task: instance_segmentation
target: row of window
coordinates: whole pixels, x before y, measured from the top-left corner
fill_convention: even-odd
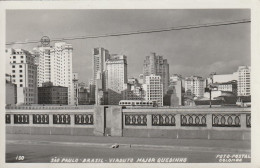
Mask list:
[[[16,59],[16,56],[13,56],[13,59]],[[20,53],[19,52],[16,52],[16,54],[19,54]],[[20,58],[24,58],[22,55]],[[20,54],[23,54],[22,53],[21,51]]]
[[[12,69],[12,73],[15,73],[17,71],[13,70]],[[24,71],[20,70],[18,71],[21,73]]]

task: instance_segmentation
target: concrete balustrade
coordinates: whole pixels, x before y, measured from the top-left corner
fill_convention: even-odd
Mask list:
[[[222,139],[245,140],[249,140],[251,137],[251,108],[177,108],[173,109],[159,108],[149,108],[151,109],[140,108],[122,109],[122,106],[95,106],[92,108],[81,108],[65,107],[60,108],[43,106],[47,108],[30,108],[24,107],[20,108],[6,108],[6,133],[11,134],[46,134],[50,135],[54,134],[69,135],[80,135],[113,136],[138,137],[153,137],[164,138],[185,139],[189,138],[196,139]]]
[[[251,139],[251,113],[250,108],[206,108],[200,109],[193,108],[195,109],[123,109],[123,117],[124,121],[123,130],[123,136],[134,137],[132,136],[143,137],[161,137],[179,139],[223,139],[246,140]],[[146,120],[147,120],[145,125],[142,124],[142,119],[141,115],[146,116]],[[174,115],[174,119],[171,120],[175,122],[173,125],[170,121],[170,117],[171,119]],[[130,115],[130,121],[128,121]],[[140,124],[138,124],[138,118]]]
[[[39,109],[28,110],[25,108],[21,109],[6,109],[6,116],[10,116],[10,123],[6,122],[6,134],[42,134],[53,135],[51,134],[60,135],[93,135],[94,125],[93,109],[87,109],[83,110],[81,109],[73,110],[63,109],[55,110],[43,109],[45,110]],[[27,115],[29,116],[29,123],[25,123],[23,116]],[[86,117],[80,120],[82,121],[78,121],[79,116],[84,116]],[[92,122],[89,121],[90,120],[89,116],[92,116]],[[15,117],[20,119],[15,122]],[[44,119],[42,118],[44,115]],[[38,114],[38,121],[37,117]]]

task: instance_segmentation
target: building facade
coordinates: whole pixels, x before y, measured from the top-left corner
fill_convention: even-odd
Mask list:
[[[51,46],[34,48],[34,52],[36,57],[38,57],[38,87],[41,87],[43,82],[52,82],[54,86],[60,86],[67,87],[68,89],[68,103],[69,105],[73,105],[75,104],[74,87],[72,69],[72,56],[73,48],[71,44],[68,44],[64,42],[58,42]]]
[[[89,100],[90,104],[95,104],[95,98],[96,88],[94,84],[94,80],[93,79],[89,81]]]
[[[167,93],[164,97],[164,105],[169,106],[181,106],[182,104],[182,83],[181,79],[179,80],[174,80],[170,79],[170,83]]]
[[[93,51],[93,64],[92,62],[93,68],[93,79],[94,85],[96,84],[96,80],[97,78],[98,72],[100,72],[102,76],[101,79],[103,84],[104,90],[106,87],[106,73],[105,73],[107,69],[106,66],[106,61],[110,59],[109,51],[103,48],[94,48]]]
[[[153,75],[147,76],[146,77],[146,84],[143,85],[143,87],[145,94],[145,100],[157,101],[156,102],[158,106],[163,106],[163,86],[161,82],[161,76],[152,74]]]
[[[185,94],[188,96],[201,97],[203,97],[204,94],[205,82],[202,77],[196,76],[193,76],[185,78]]]
[[[35,63],[35,59],[33,55],[28,51],[21,49],[7,49],[6,52],[7,56],[6,61],[7,61],[6,68],[6,73],[12,76],[12,83],[16,84],[17,88],[17,104],[35,104],[38,102],[37,83],[37,66]]]
[[[149,76],[153,74],[161,77],[161,82],[163,85],[163,93],[166,94],[169,84],[169,64],[167,63],[167,59],[163,59],[163,56],[159,56],[155,54],[157,53],[151,53],[151,55],[146,57],[144,61],[143,68],[143,75],[144,83],[146,83],[146,76]]]
[[[109,51],[103,48],[94,48],[92,53],[93,57],[92,62],[93,68],[92,66],[93,74],[93,86],[92,86],[95,91],[95,95],[91,94],[93,99],[95,100],[95,104],[102,104],[108,101],[105,98],[103,93],[106,92],[107,88],[107,68],[106,61],[110,59]],[[99,86],[97,88],[97,84],[98,82]],[[100,85],[101,83],[101,87]]]
[[[231,74],[221,74],[217,75],[217,74],[212,75],[212,83],[217,83],[215,82],[219,83],[230,82],[228,81],[237,80],[238,82],[238,74],[239,73],[235,72]]]
[[[139,83],[137,79],[133,78],[129,78],[128,81],[127,85],[127,89],[124,95],[124,100],[143,100],[144,98],[144,91],[141,84]]]
[[[240,96],[250,96],[251,94],[251,67],[249,66],[240,66],[238,69],[238,90],[237,95]]]
[[[124,55],[114,55],[106,62],[107,70],[107,86],[108,100],[108,104],[111,105],[118,105],[120,100],[124,99],[123,98],[123,92],[127,90],[127,57]]]
[[[235,95],[237,95],[237,81],[235,80],[231,81],[222,83],[213,83],[212,86],[216,87],[218,91],[222,91],[231,92]]]
[[[50,82],[47,82],[42,84],[42,87],[38,87],[38,100],[39,100],[38,104],[53,104],[68,105],[68,89],[67,87],[57,86],[52,86],[54,85]]]
[[[12,79],[11,75],[7,74],[6,75],[5,93],[5,96],[6,100],[5,100],[6,105],[13,105],[17,104],[17,85],[13,83],[12,84]]]
[[[78,98],[79,96],[78,101],[79,105],[86,105],[90,104],[89,95],[89,93],[87,89],[83,87],[80,87],[79,90],[79,94]]]

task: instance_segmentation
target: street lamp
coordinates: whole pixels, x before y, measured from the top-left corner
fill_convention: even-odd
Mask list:
[[[216,90],[217,87],[215,86],[209,85],[209,87],[205,88],[205,92],[209,92],[210,96],[210,109],[212,105],[211,98],[211,94],[212,90]]]
[[[209,92],[210,96],[210,109],[212,105],[211,100],[211,93],[212,89],[210,85],[209,88],[205,88],[205,92]]]
[[[143,105],[143,101],[142,100],[143,100],[142,95],[142,91],[143,91],[142,87],[138,90],[141,92],[141,107]]]
[[[75,99],[76,100],[75,105],[78,106],[78,86],[77,82],[78,80],[77,79],[73,79],[73,83],[75,87],[76,86],[76,88],[74,88],[74,92],[76,93],[75,96],[74,100]]]

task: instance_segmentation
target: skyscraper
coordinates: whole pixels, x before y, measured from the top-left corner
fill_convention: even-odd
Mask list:
[[[179,75],[174,75],[170,77],[170,83],[168,91],[166,97],[164,97],[164,103],[169,105],[170,106],[178,106],[182,105],[182,77]],[[168,99],[168,100],[166,99],[167,97]]]
[[[107,70],[107,82],[108,100],[108,104],[111,105],[118,105],[119,101],[123,99],[123,92],[126,90],[127,86],[127,57],[123,55],[111,55],[111,58],[106,62]]]
[[[32,53],[35,57],[35,63],[38,67],[37,68],[37,85],[38,87],[42,87],[42,83],[49,82],[51,81],[51,59],[50,50],[53,49],[49,46],[45,46],[47,47],[38,47],[33,49]]]
[[[169,64],[167,63],[167,59],[163,59],[163,56],[159,56],[155,54],[157,53],[151,53],[151,55],[150,56],[146,56],[146,59],[144,60],[143,69],[143,75],[144,83],[146,83],[146,76],[150,76],[152,74],[160,76],[161,82],[163,85],[163,93],[166,94],[169,84]]]
[[[153,74],[149,76],[146,76],[146,84],[143,85],[144,90],[145,94],[145,100],[156,101],[156,102],[158,105],[159,106],[163,106],[163,86],[161,82],[161,77],[159,75],[155,75]]]
[[[249,66],[239,66],[238,71],[238,96],[247,96],[251,95],[251,88],[250,90],[251,84],[251,67]]]
[[[34,56],[28,51],[21,49],[7,49],[6,52],[7,56],[6,73],[12,76],[12,82],[17,85],[17,104],[34,104],[38,103],[37,86],[37,66],[35,63]]]
[[[38,57],[38,86],[41,87],[43,82],[52,82],[54,86],[61,86],[68,87],[68,103],[69,105],[73,105],[75,104],[74,93],[74,88],[72,70],[72,53],[73,49],[71,44],[68,44],[64,42],[57,42],[59,43],[55,43],[53,47],[49,46],[45,47],[39,47],[34,49],[35,56]]]
[[[196,97],[203,97],[204,93],[205,82],[204,81],[202,78],[203,77],[194,76],[189,77],[185,78],[185,91],[186,95],[192,95]]]
[[[96,105],[98,102],[98,104],[102,103],[107,102],[104,97],[100,97],[106,95],[102,92],[106,92],[107,88],[107,69],[106,62],[110,57],[108,50],[107,50],[103,48],[94,48],[92,53],[93,55],[92,63],[93,69],[93,83],[92,87],[95,91],[95,94],[91,94],[91,98],[94,100],[95,100]],[[97,88],[97,81],[99,86]],[[99,100],[101,101],[96,101]]]
[[[107,70],[106,65],[106,61],[110,58],[108,50],[107,50],[103,48],[94,48],[93,51],[93,79],[94,85],[96,84],[96,80],[97,78],[98,72],[100,72],[102,76],[101,75],[102,84],[105,90],[106,88],[106,82],[105,71]]]

